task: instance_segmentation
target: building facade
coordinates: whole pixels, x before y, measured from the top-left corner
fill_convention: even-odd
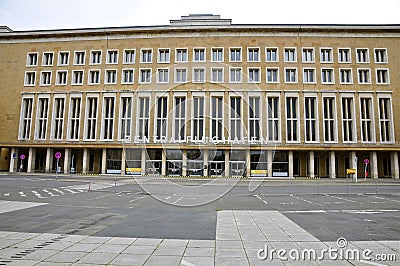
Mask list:
[[[148,175],[176,175],[272,177],[346,177],[346,169],[357,169],[358,176],[399,178],[400,116],[396,116],[400,111],[400,25],[236,25],[215,15],[188,15],[163,26],[31,31],[15,32],[5,26],[0,28],[0,139],[1,154],[0,165],[2,171],[85,173]]]

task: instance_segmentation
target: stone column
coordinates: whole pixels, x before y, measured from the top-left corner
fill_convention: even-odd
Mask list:
[[[164,148],[162,151],[162,157],[161,170],[161,174],[162,176],[166,176],[166,169],[167,165],[166,158],[167,160],[166,155],[166,151]],[[183,165],[183,160],[182,162],[182,167]],[[185,156],[184,157],[182,153],[183,159]],[[182,172],[183,174],[183,169]],[[182,152],[183,154],[183,151]]]
[[[378,178],[378,161],[377,152],[370,152],[370,169],[371,171],[370,176],[371,178],[376,179]]]
[[[50,173],[52,169],[53,156],[52,155],[52,150],[51,148],[47,148],[46,153],[46,158],[45,171],[46,173]]]
[[[126,173],[126,148],[122,148],[121,164],[121,175],[125,175]]]
[[[272,150],[268,150],[267,153],[267,162],[268,172],[268,176],[271,177],[273,176],[272,166],[273,160],[274,159],[273,156],[273,152]]]
[[[10,162],[9,171],[11,173],[15,172],[17,166],[18,158],[18,149],[13,147],[14,148],[11,148],[10,158]],[[14,156],[15,153],[15,158]]]
[[[294,174],[293,161],[293,151],[289,151],[288,154],[288,169],[289,173],[288,171],[289,178],[294,178]]]
[[[70,169],[71,153],[71,149],[69,148],[65,148],[64,155],[64,172],[65,174],[70,173]]]
[[[187,176],[188,173],[187,168],[187,150],[182,150],[182,176]]]
[[[356,153],[355,151],[351,151],[349,154],[349,160],[350,160],[349,164],[350,168],[355,169],[356,169],[356,173],[353,175],[349,177],[353,177],[357,182],[358,174],[357,169]]]
[[[146,149],[144,148],[142,148],[141,153],[141,175],[144,176],[146,175]]]
[[[225,156],[225,166],[224,175],[225,177],[229,177],[230,175],[230,169],[229,160],[230,162],[229,157],[229,150],[224,150]]]
[[[30,173],[34,172],[35,157],[36,149],[32,147],[30,147],[29,150],[28,161],[27,168],[27,172]]]
[[[84,148],[83,152],[82,167],[82,172],[83,174],[87,174],[88,172],[88,148]]]
[[[399,161],[398,152],[392,152],[391,155],[391,165],[392,169],[391,170],[392,174],[392,178],[395,179],[399,179]]]
[[[246,169],[245,167],[246,173],[246,177],[250,177],[251,175],[251,162],[250,149],[247,149],[246,152],[246,166],[245,164]]]
[[[316,177],[315,176],[315,158],[314,151],[310,151],[309,154],[309,161],[308,170],[309,168],[308,175],[312,178]]]
[[[208,176],[208,150],[203,150],[203,155],[204,159],[203,166],[204,170],[203,168],[203,174],[204,176]]]
[[[101,170],[101,174],[106,174],[107,164],[107,150],[108,149],[104,148],[102,150],[102,159]]]
[[[330,171],[330,178],[336,178],[336,161],[335,152],[333,151],[331,151],[329,155],[330,157],[330,163],[329,167]]]

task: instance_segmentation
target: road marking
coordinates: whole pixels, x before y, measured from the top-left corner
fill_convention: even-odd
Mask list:
[[[121,193],[119,192],[115,194],[104,195],[89,199],[87,200],[93,200],[97,199],[111,196],[115,195],[119,195]]]
[[[57,196],[59,195],[56,195],[46,189],[41,190],[46,193],[50,196],[52,197]]]
[[[53,189],[53,190],[61,194],[62,195],[66,194],[62,191],[58,189],[54,188]]]
[[[310,204],[314,204],[314,203],[308,200],[300,198],[301,197],[295,196],[291,194],[290,197],[292,197],[300,200]],[[315,204],[317,204],[316,202]]]
[[[330,197],[338,199],[345,201],[351,202],[354,203],[357,202],[352,200],[342,198],[340,197],[330,195],[326,194],[322,194],[328,197]]]
[[[36,191],[32,190],[32,192],[36,197],[41,198],[49,198],[47,197],[40,196],[42,195]]]
[[[389,199],[381,197],[376,196],[366,195],[367,196],[372,198],[379,199],[383,200],[396,202],[400,203],[400,201],[392,199]]]
[[[282,211],[282,213],[325,213],[328,211],[322,210],[299,210],[295,211]]]
[[[4,193],[3,196],[10,196],[10,193]]]
[[[172,203],[172,204],[176,204],[178,202],[185,197],[183,196],[182,195],[179,199]]]
[[[142,199],[148,196],[149,195],[145,195],[145,196],[140,197],[129,201],[129,203]]]
[[[69,193],[74,194],[79,193],[79,192],[68,189],[63,189],[66,191],[71,192]]]
[[[267,205],[268,204],[267,201],[263,200],[259,195],[253,195],[260,200],[265,204]]]
[[[22,197],[26,197],[26,196],[22,190],[20,193],[19,191],[19,195]]]
[[[49,204],[47,203],[28,202],[10,201],[4,201],[0,200],[0,213],[4,213],[18,210],[30,208],[34,207]]]
[[[181,265],[182,264],[186,266],[194,266],[196,265],[189,262],[182,259]]]

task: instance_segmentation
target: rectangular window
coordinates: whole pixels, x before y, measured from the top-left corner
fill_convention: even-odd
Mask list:
[[[107,140],[113,140],[114,122],[114,112],[115,98],[113,97],[105,97],[103,101],[103,130],[102,139]]]
[[[158,63],[169,63],[170,61],[170,50],[168,49],[159,49],[158,52]]]
[[[286,125],[287,141],[290,142],[295,142],[299,141],[298,134],[298,125],[299,123],[297,113],[298,113],[297,106],[297,98],[295,97],[289,97],[287,98],[286,99]]]
[[[134,70],[132,69],[123,69],[122,72],[122,84],[133,84],[134,82]]]
[[[149,119],[150,121],[149,114],[150,109],[149,104],[149,97],[139,97],[139,102],[138,100],[139,107],[138,128],[137,132],[139,132],[137,136],[140,140],[144,140],[149,138]]]
[[[85,63],[85,51],[75,51],[74,56],[74,64],[77,65],[84,65]]]
[[[352,69],[341,69],[339,70],[340,76],[340,83],[343,84],[351,84],[353,83],[352,74]]]
[[[388,62],[387,53],[387,49],[383,48],[378,48],[374,50],[375,54],[375,62],[378,63],[386,63]]]
[[[349,48],[339,48],[338,51],[338,57],[339,63],[351,63],[351,53]]]
[[[372,98],[362,97],[364,98],[360,98],[361,106],[361,134],[362,142],[373,142],[374,140],[374,131],[372,105]]]
[[[91,51],[91,64],[101,64],[101,59],[102,51]]]
[[[315,61],[314,58],[314,49],[312,48],[303,48],[302,54],[302,58],[303,62],[307,63],[311,63]]]
[[[284,56],[285,62],[295,62],[297,61],[296,50],[295,48],[285,48],[284,51]]]
[[[77,71],[73,71],[73,76],[72,85],[83,85],[83,80],[84,74],[83,70],[75,70]]]
[[[322,99],[324,100],[323,101],[324,107],[323,105],[324,110],[323,114],[324,128],[324,141],[327,142],[335,142],[336,140],[336,131],[335,110],[335,98],[331,97],[326,97]]]
[[[123,63],[126,64],[134,64],[135,62],[135,58],[136,54],[134,49],[126,49],[128,50],[124,50],[124,58]]]
[[[185,124],[186,106],[185,97],[175,97],[174,116],[174,139],[177,140],[185,140]]]
[[[36,138],[39,140],[45,140],[46,138],[47,127],[48,117],[48,105],[49,99],[47,98],[39,98],[38,105],[36,123]]]
[[[260,138],[260,97],[249,97],[249,131],[248,135],[250,141],[259,140]]]
[[[317,128],[317,102],[315,97],[305,97],[305,114],[304,112],[305,118],[305,141],[308,142],[316,142],[318,141]]]
[[[358,83],[361,84],[369,84],[371,83],[370,76],[370,70],[368,69],[358,69]]]
[[[222,83],[223,81],[223,68],[212,68],[211,71],[211,81],[215,83]]]
[[[67,85],[67,76],[68,72],[66,71],[57,71],[57,76],[56,85]]]
[[[37,66],[38,62],[38,53],[28,53],[27,56],[27,60],[26,65],[27,67],[32,66]]]
[[[51,85],[51,76],[52,72],[50,71],[42,71],[41,74],[41,78],[40,85],[43,86],[47,86]]]
[[[72,140],[79,140],[80,128],[80,116],[81,102],[81,98],[72,97],[70,101],[70,112],[69,110],[70,115],[70,119],[69,124],[70,122],[69,135],[69,139]]]
[[[55,98],[54,100],[54,104],[53,109],[54,107],[53,114],[53,128],[52,139],[55,140],[62,140],[63,136],[64,115],[64,110],[65,100],[64,98]]]
[[[24,98],[22,104],[22,109],[20,127],[20,139],[27,140],[31,139],[30,138],[31,130],[32,116],[33,102],[33,98]]]
[[[152,49],[142,49],[141,52],[141,63],[151,63],[152,61]]]
[[[322,69],[321,72],[321,82],[324,84],[334,84],[334,74],[333,69]]]
[[[230,62],[240,62],[242,61],[241,56],[241,48],[230,48]]]
[[[157,82],[160,83],[169,83],[169,69],[158,69],[157,76]]]
[[[118,64],[118,50],[108,50],[107,53],[107,64]]]
[[[175,72],[175,82],[178,83],[183,83],[187,82],[187,70],[185,69],[176,69]]]
[[[242,81],[242,74],[241,76],[242,71],[241,68],[230,68],[230,83],[241,83]]]
[[[260,68],[249,68],[248,71],[248,82],[251,83],[259,83],[261,81],[260,72]]]
[[[260,49],[258,48],[248,48],[248,62],[260,62]]]
[[[116,84],[117,76],[117,70],[106,70],[105,84]]]
[[[90,70],[89,73],[89,83],[90,85],[95,84],[99,84],[100,82],[100,70]]]
[[[285,68],[285,82],[288,83],[297,83],[297,69],[295,68]]]
[[[392,111],[390,98],[379,98],[379,114],[380,132],[381,142],[392,142],[392,138],[391,119],[391,109]]]
[[[87,98],[86,107],[86,129],[85,140],[96,140],[97,118],[98,98],[94,97],[89,97]]]
[[[267,75],[266,79],[267,78],[266,82],[269,83],[278,83],[279,81],[279,68],[267,68],[266,73],[267,71]]]
[[[315,77],[315,69],[311,69],[307,68],[308,69],[303,69],[303,83],[314,83],[316,82]]]
[[[131,140],[131,135],[132,115],[132,98],[130,97],[121,97],[120,112],[120,138],[122,141]]]
[[[52,52],[45,52],[44,51],[43,56],[42,66],[51,66],[53,65],[54,53]]]
[[[242,133],[242,129],[241,106],[241,98],[239,97],[230,97],[230,130],[229,134],[230,136],[230,140],[241,140],[242,136],[241,131]]]
[[[223,138],[223,99],[222,97],[218,97],[212,96],[211,99],[211,138],[216,141],[224,139]]]
[[[279,121],[279,98],[277,97],[268,97],[267,100],[267,118],[268,126],[267,124],[268,140],[271,141],[279,141],[279,134],[280,130]]]
[[[201,141],[204,136],[204,98],[202,97],[193,97],[193,123],[192,127],[193,131],[192,135],[194,140]]]
[[[205,48],[195,48],[194,51],[194,56],[193,61],[197,62],[201,62],[205,61]]]
[[[356,49],[357,63],[369,63],[369,50],[366,48],[358,48]]]
[[[321,48],[320,51],[320,61],[323,63],[333,63],[333,55],[332,48]]]
[[[390,83],[389,78],[389,70],[387,69],[376,69],[376,83],[379,84],[388,84]]]
[[[25,80],[24,85],[27,86],[35,86],[36,80],[36,72],[26,72],[25,75]]]
[[[159,140],[166,139],[167,135],[167,118],[168,112],[167,97],[161,97],[157,99],[157,103],[156,110],[157,110],[155,120],[156,118],[156,130],[155,128],[156,133],[155,135],[157,140]]]
[[[343,142],[354,142],[355,140],[354,127],[354,110],[353,112],[354,107],[354,103],[353,98],[349,98],[345,97],[347,98],[342,98],[342,124],[343,138]]]
[[[140,83],[151,83],[151,69],[140,69]]]
[[[278,56],[278,49],[276,48],[266,48],[266,61],[269,62],[277,62],[279,61]]]
[[[193,83],[204,83],[205,81],[205,69],[203,68],[194,68],[193,71]]]
[[[223,54],[223,48],[212,48],[212,61],[215,62],[222,62],[224,61]]]
[[[187,62],[188,60],[188,56],[187,49],[178,48],[177,50],[176,48],[176,62]]]
[[[69,64],[69,52],[59,52],[58,63],[59,66],[65,66]]]

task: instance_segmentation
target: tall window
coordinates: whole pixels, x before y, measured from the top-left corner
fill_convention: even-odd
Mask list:
[[[314,83],[316,82],[315,77],[315,69],[314,69],[306,68],[308,69],[303,69],[303,83]]]
[[[314,62],[314,49],[312,48],[303,48],[302,57],[303,62],[308,63]]]
[[[43,56],[42,66],[51,66],[53,65],[53,61],[54,55],[52,52],[45,52],[44,51]]]
[[[196,83],[204,83],[205,81],[205,69],[203,68],[194,68],[193,71],[193,82]]]
[[[193,97],[193,123],[192,127],[193,131],[192,135],[194,140],[200,140],[203,138],[204,134],[204,98],[202,97]]]
[[[241,83],[242,81],[242,76],[241,72],[242,74],[241,68],[230,68],[230,83]]]
[[[369,52],[367,48],[358,48],[357,50],[356,48],[357,63],[369,63]]]
[[[120,114],[120,139],[123,140],[130,140],[131,136],[132,113],[132,98],[130,97],[121,97]]]
[[[127,49],[129,50],[124,50],[124,58],[123,63],[126,64],[134,64],[135,62],[135,56],[136,54],[134,49]]]
[[[378,63],[386,63],[388,62],[387,57],[387,50],[384,48],[377,48],[379,49],[375,49],[375,62]]]
[[[287,141],[290,142],[295,142],[299,140],[298,137],[298,125],[297,104],[297,98],[295,97],[288,97],[286,100],[286,125]]]
[[[361,104],[361,137],[363,142],[373,142],[374,140],[374,128],[373,123],[372,102],[372,98],[362,97],[364,98],[360,98]]]
[[[175,82],[178,83],[183,83],[187,82],[187,70],[185,69],[176,69],[175,72]]]
[[[80,126],[80,114],[81,102],[81,98],[71,98],[70,103],[70,130],[69,139],[72,140],[79,140]]]
[[[361,84],[367,84],[371,83],[370,76],[370,70],[368,69],[358,69],[358,83]]]
[[[338,51],[338,57],[339,63],[350,63],[351,61],[351,53],[349,48],[339,48]]]
[[[151,69],[140,69],[140,83],[151,83]]]
[[[353,83],[352,76],[352,69],[341,69],[339,70],[340,76],[340,83],[343,84],[351,84]]]
[[[336,141],[336,133],[335,112],[335,98],[331,97],[327,97],[323,99],[324,107],[323,105],[324,110],[323,115],[324,113],[324,138],[325,142],[332,142]]]
[[[296,53],[296,49],[294,48],[285,48],[284,52],[284,56],[285,62],[296,62],[297,60]]]
[[[175,97],[174,116],[174,139],[177,140],[185,140],[185,124],[186,106],[185,97]]]
[[[152,50],[150,49],[144,49],[142,50],[141,51],[141,63],[151,63],[152,61]]]
[[[332,63],[333,61],[333,53],[331,48],[321,48],[320,53],[320,61],[323,63]]]
[[[211,81],[217,83],[222,83],[223,81],[223,68],[212,68],[211,71],[211,76],[212,74]]]
[[[98,98],[93,97],[89,97],[87,98],[86,109],[86,136],[85,134],[86,140],[96,140],[97,118]]]
[[[50,71],[42,71],[41,73],[41,77],[40,84],[43,86],[47,86],[51,85],[51,76],[52,72]]]
[[[267,102],[267,111],[268,123],[267,128],[268,136],[268,140],[273,141],[279,141],[279,134],[280,130],[279,125],[279,98],[277,97],[268,97]]]
[[[57,140],[62,140],[63,134],[64,114],[64,109],[65,99],[63,98],[56,98],[54,99],[53,122],[53,128],[52,139]]]
[[[160,83],[168,83],[169,81],[169,69],[158,69],[157,74],[157,82]]]
[[[89,84],[99,84],[100,82],[100,70],[90,70],[89,73]]]
[[[379,84],[389,84],[389,70],[387,69],[376,69],[376,83]]]
[[[103,103],[103,131],[102,138],[105,140],[111,140],[113,139],[114,119],[114,109],[115,99],[112,97],[105,97]]]
[[[276,48],[266,48],[266,61],[269,62],[278,62],[278,49]]]
[[[108,51],[107,52],[107,64],[118,64],[118,50],[110,50]]]
[[[260,60],[260,53],[259,48],[248,48],[248,61],[251,62],[259,62]]]
[[[230,132],[229,132],[231,141],[232,140],[240,140],[242,137],[241,130],[242,132],[242,126],[241,109],[241,98],[239,97],[231,97],[230,100]]]
[[[31,98],[24,98],[23,101],[22,106],[22,110],[20,126],[20,138],[24,140],[28,140],[30,139],[31,129],[32,117],[33,99]]]
[[[176,62],[187,62],[188,60],[188,56],[187,49],[183,49],[179,48],[180,49],[176,49]]]
[[[261,139],[260,138],[260,97],[250,97],[249,100],[249,132],[248,136],[250,141],[257,140]]]
[[[161,97],[157,99],[156,114],[156,136],[157,140],[160,140],[167,137],[167,116],[168,112],[167,97]]]
[[[233,62],[240,62],[242,61],[241,56],[241,48],[230,48],[230,61]]]
[[[221,97],[216,97],[212,96],[211,99],[211,137],[215,140],[222,140],[223,136],[223,98]]]
[[[69,52],[59,52],[58,65],[60,65],[64,66],[69,64]]]
[[[26,72],[25,75],[25,80],[24,85],[27,86],[34,86],[36,82],[36,72]]]
[[[38,140],[44,140],[46,139],[46,135],[48,118],[48,105],[49,99],[47,98],[39,98],[38,104],[37,117],[36,132],[36,136]]]
[[[343,138],[343,142],[353,142],[355,141],[354,130],[354,123],[353,104],[354,106],[353,98],[342,98],[342,122]]]
[[[318,141],[317,136],[317,113],[316,98],[314,97],[306,97],[305,100],[305,141],[308,142],[314,142]]]
[[[212,61],[215,62],[222,62],[224,61],[223,54],[223,48],[212,48]]]
[[[27,59],[26,66],[37,66],[38,62],[38,53],[28,53],[27,55]]]
[[[379,98],[379,116],[380,128],[381,142],[392,142],[391,131],[391,103],[390,98]]]
[[[194,56],[193,61],[200,62],[206,61],[205,60],[205,48],[195,48],[194,51]]]
[[[91,51],[91,64],[101,64],[101,56],[102,52],[100,51]]]
[[[266,79],[267,78],[266,82],[269,83],[278,83],[279,81],[279,68],[267,68],[267,75]]]
[[[334,69],[322,69],[321,72],[321,80],[323,84],[332,84],[334,83],[333,70]]]
[[[249,68],[248,71],[248,82],[251,83],[259,83],[261,78],[260,77],[260,68]]]
[[[169,63],[170,61],[170,50],[168,49],[159,49],[158,52],[158,62],[161,63]]]
[[[141,140],[148,139],[149,137],[149,109],[149,98],[147,97],[140,97],[138,102],[139,106],[138,128],[137,133],[138,131],[138,138]]]
[[[57,77],[56,84],[59,85],[66,85],[67,83],[67,76],[68,72],[66,71],[57,71]]]
[[[75,51],[74,58],[74,64],[77,65],[84,65],[85,63],[85,51]]]
[[[123,69],[122,72],[122,84],[133,84],[134,82],[134,70],[132,69]]]

